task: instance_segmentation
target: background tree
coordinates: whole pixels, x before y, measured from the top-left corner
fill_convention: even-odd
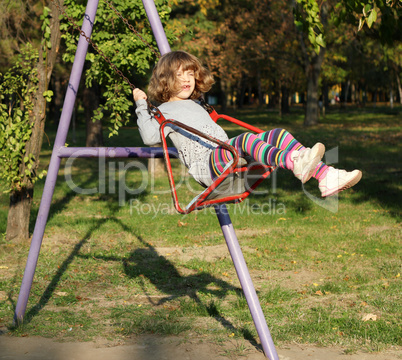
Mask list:
[[[298,28],[302,34],[308,34],[309,43],[315,50],[315,54],[307,51],[306,42],[300,41],[305,58],[307,82],[307,92],[308,96],[306,110],[305,125],[315,125],[318,121],[317,112],[316,91],[318,84],[318,78],[324,56],[325,40],[324,35],[329,32],[325,29],[328,23],[328,11],[329,1],[303,0],[297,0],[295,4],[295,21]],[[343,0],[342,2],[334,4],[331,8],[331,12],[337,10],[335,21],[338,23],[343,22],[351,23],[358,27],[357,30],[361,30],[367,26],[371,32],[377,35],[381,42],[391,44],[396,41],[400,41],[402,37],[402,3],[399,1],[368,0],[357,2],[353,0]]]
[[[24,38],[28,45],[24,46],[7,38],[12,45],[15,52],[20,51],[21,53],[15,61],[15,66],[2,76],[1,89],[0,136],[1,140],[0,175],[6,183],[6,188],[10,193],[10,206],[8,214],[6,239],[11,240],[16,239],[27,239],[29,235],[29,220],[35,182],[37,178],[37,172],[46,116],[46,102],[51,99],[52,92],[48,90],[52,70],[56,61],[60,41],[59,24],[59,11],[52,3],[49,7],[41,7],[40,4],[28,2],[21,8],[24,9],[22,20],[36,17],[41,19],[42,25],[38,28],[38,23],[34,23],[36,26],[25,31],[19,26],[15,28],[8,27],[9,35],[14,33],[17,39]],[[10,11],[4,17],[9,20],[15,13],[14,4],[10,4]]]
[[[282,65],[284,60],[293,62],[292,57],[288,48],[294,46],[290,29],[294,26],[288,21],[292,17],[291,8],[282,2],[224,1],[220,2],[210,1],[201,2],[187,1],[181,3],[173,9],[172,17],[177,29],[183,29],[183,34],[179,37],[176,47],[181,47],[199,56],[206,63],[213,72],[220,87],[221,98],[220,102],[224,112],[228,99],[236,99],[237,106],[241,106],[251,100],[256,101],[261,105],[265,102],[264,95],[273,92],[280,94],[281,90],[280,84],[287,84],[281,79],[287,77],[287,72]],[[245,92],[250,89],[257,94],[256,99],[245,98]],[[281,80],[275,76],[279,69]],[[280,57],[279,62],[276,56]]]
[[[325,48],[324,34],[328,27],[328,21],[329,5],[327,0],[319,4],[315,1],[298,0],[294,4],[295,23],[299,37],[300,48],[303,59],[303,63],[306,80],[306,84],[307,98],[304,125],[308,126],[318,124],[318,119],[319,81],[323,62],[326,49]]]
[[[2,60],[5,68],[15,53],[21,52],[14,67],[2,77],[1,116],[1,130],[2,146],[1,161],[6,165],[2,167],[1,175],[10,191],[10,208],[8,216],[7,239],[26,239],[29,235],[29,216],[43,135],[46,110],[46,98],[50,100],[52,93],[48,88],[52,72],[55,65],[60,42],[59,19],[59,8],[51,1],[49,7],[43,7],[41,2],[28,1],[28,3],[11,2],[2,14],[4,22],[3,26],[5,37],[0,45],[12,49]],[[129,109],[132,104],[131,88],[111,70],[109,65],[92,49],[87,58],[89,65],[85,74],[85,82],[95,103],[99,101],[99,105],[93,112],[95,127],[88,125],[90,145],[98,145],[101,134],[100,121],[105,113],[110,119],[109,126],[110,134],[117,134],[119,127],[130,119]],[[144,75],[150,68],[156,57],[154,53],[126,27],[114,12],[105,8],[105,4],[101,3],[97,16],[98,27],[93,36],[94,41],[100,43],[99,49],[137,85],[142,85],[140,74]],[[141,36],[152,45],[156,46],[146,21],[145,11],[141,1],[115,1],[114,4],[123,16],[134,20]],[[73,61],[79,34],[71,23],[67,21],[65,16],[62,25],[64,43],[67,49],[63,54],[64,60]],[[66,12],[80,27],[85,11],[85,4],[65,1]],[[166,19],[170,10],[165,2],[158,7],[162,19]],[[22,51],[19,39],[33,44],[33,49]],[[26,23],[30,25],[26,29],[17,25]],[[32,20],[42,18],[43,25]],[[19,22],[15,22],[15,14],[20,15]],[[94,89],[99,89],[99,94],[95,93]]]
[[[121,15],[129,21],[146,43],[135,34],[130,29],[109,6],[106,2],[100,2],[97,12],[91,38],[102,53],[137,87],[145,87],[147,75],[158,57],[157,46],[151,31],[142,2],[138,0],[115,0],[112,5]],[[110,65],[97,51],[90,47],[87,56],[86,70],[84,74],[84,93],[87,103],[92,105],[90,109],[92,120],[87,123],[87,146],[96,146],[100,143],[102,126],[100,122],[106,114],[108,121],[109,136],[117,134],[120,127],[129,121],[133,104],[131,88],[113,69]],[[67,62],[73,62],[79,34],[73,24],[68,18],[64,16],[62,26],[62,38],[67,47],[62,59]],[[71,0],[66,0],[64,3],[66,12],[73,22],[81,26],[85,10],[85,4]],[[170,9],[166,1],[158,3],[158,11],[164,24],[168,18]],[[166,30],[168,38],[172,38],[172,33]],[[150,44],[151,48],[146,44]]]
[[[322,94],[332,84],[343,82],[342,102],[359,98],[364,101],[361,94],[368,90],[385,92],[391,100],[396,92],[402,100],[401,74],[402,70],[401,56],[402,18],[400,1],[366,0],[359,2],[344,0],[340,2],[310,0],[255,2],[248,0],[204,0],[200,1],[184,0],[170,4],[164,0],[156,4],[170,43],[198,55],[212,70],[218,83],[213,95],[220,95],[224,112],[228,99],[240,105],[251,101],[245,94],[257,93],[254,100],[263,105],[265,95],[270,95],[271,102],[280,107],[283,113],[288,112],[289,94],[298,91],[304,93],[310,80],[315,86],[309,92],[306,114],[307,121],[316,117],[320,78]],[[48,9],[38,0],[16,1],[0,3],[0,70],[3,74],[1,80],[1,177],[7,181],[11,196],[9,220],[8,238],[26,236],[29,218],[25,210],[30,204],[38,163],[46,109],[45,97],[50,99],[49,81],[52,81],[53,90],[60,89],[60,81],[50,80],[59,47],[58,13],[51,2]],[[96,146],[102,142],[102,121],[107,118],[110,135],[116,134],[120,126],[130,120],[133,108],[131,89],[96,51],[90,49],[87,58],[84,82],[83,97],[88,119],[88,145]],[[138,38],[104,2],[100,2],[92,38],[106,56],[137,86],[145,88],[150,71],[157,58],[153,51]],[[140,0],[117,0],[112,3],[135,27],[146,41],[156,47]],[[70,64],[73,60],[79,35],[72,23],[64,16],[62,21],[63,35],[63,59]],[[65,8],[69,18],[81,25],[86,1],[65,0]],[[61,107],[61,91],[57,90],[52,109],[53,114]],[[297,70],[301,63],[305,71]],[[58,70],[67,68],[63,63]],[[325,17],[325,11],[332,15]],[[18,227],[25,229],[19,233]]]

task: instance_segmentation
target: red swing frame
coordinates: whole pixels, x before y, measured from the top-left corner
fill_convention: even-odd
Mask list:
[[[216,204],[229,202],[236,203],[240,203],[250,195],[256,187],[274,171],[275,167],[262,164],[255,164],[238,166],[240,157],[236,149],[232,146],[218,139],[203,133],[196,129],[177,121],[170,119],[166,119],[161,112],[157,108],[153,108],[153,114],[160,125],[160,134],[162,142],[162,146],[174,205],[177,211],[182,214],[187,214],[195,210],[200,210],[206,207]],[[173,175],[168,147],[166,138],[164,134],[164,130],[167,124],[172,124],[198,136],[206,139],[222,147],[233,154],[233,162],[226,167],[222,174],[208,187],[183,209],[180,205]],[[207,199],[210,194],[230,175],[234,173],[244,173],[253,170],[264,170],[257,181],[256,181],[242,193],[233,195],[225,196],[219,198]],[[221,118],[241,126],[251,131],[262,134],[263,130],[229,116],[218,114],[213,108],[208,105],[208,112],[214,122],[216,122]]]

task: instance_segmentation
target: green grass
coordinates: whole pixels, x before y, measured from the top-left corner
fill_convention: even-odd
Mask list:
[[[215,215],[211,209],[182,216],[173,211],[167,179],[159,177],[140,194],[119,194],[118,170],[131,162],[120,159],[103,163],[95,159],[81,159],[74,162],[72,177],[75,184],[83,188],[99,188],[100,167],[105,166],[107,176],[103,191],[87,195],[76,194],[65,182],[64,160],[60,171],[23,326],[13,330],[11,323],[29,248],[27,244],[10,243],[0,238],[0,325],[8,326],[11,335],[49,337],[60,340],[92,340],[100,337],[118,341],[137,334],[150,334],[209,337],[218,343],[234,338],[255,343],[258,338]],[[339,167],[363,169],[363,179],[356,187],[340,194],[337,212],[327,211],[307,198],[297,180],[285,171],[278,172],[276,190],[270,181],[261,186],[267,193],[252,196],[240,206],[229,205],[230,213],[275,343],[311,343],[323,346],[340,345],[350,352],[360,349],[376,351],[401,344],[401,277],[401,226],[401,109],[333,109],[317,127],[304,129],[302,109],[294,109],[292,114],[282,118],[273,112],[247,109],[231,114],[262,128],[285,127],[307,146],[321,140],[329,149],[339,146]],[[110,138],[106,146],[141,146],[138,130],[134,127],[122,129],[119,138]],[[55,133],[51,126],[47,131],[50,141],[42,146],[41,167],[47,168]],[[6,194],[0,197],[0,234],[5,232],[8,202]],[[41,180],[35,190],[31,221],[32,232],[44,184]],[[133,168],[127,172],[126,183],[130,188],[138,187],[143,179],[140,172]],[[78,129],[77,144],[68,139],[69,146],[80,146],[84,140],[84,130]],[[318,195],[317,183],[312,180],[305,187],[311,194]],[[182,187],[180,197],[189,201],[193,195]],[[240,130],[232,125],[224,125],[231,136]],[[375,315],[375,320],[362,321],[366,314]],[[180,169],[175,161],[176,173]]]

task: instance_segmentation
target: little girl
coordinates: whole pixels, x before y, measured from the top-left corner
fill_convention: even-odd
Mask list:
[[[290,170],[304,183],[313,177],[319,181],[319,188],[323,197],[333,195],[356,184],[360,180],[362,175],[361,171],[357,170],[350,172],[333,168],[320,161],[325,152],[325,146],[320,143],[315,144],[311,149],[304,146],[293,137],[290,133],[283,129],[274,129],[260,134],[244,133],[229,140],[224,130],[211,119],[207,111],[195,101],[210,89],[214,82],[212,75],[200,62],[196,57],[183,51],[173,51],[162,56],[153,71],[148,90],[150,98],[160,103],[159,109],[166,119],[171,119],[181,122],[206,134],[228,143],[237,149],[240,156],[250,156],[257,162]],[[165,127],[165,136],[169,136],[177,150],[180,159],[197,182],[206,187],[210,185],[223,171],[226,164],[232,160],[232,154],[213,143],[172,125]],[[134,89],[133,96],[136,103],[139,129],[143,142],[147,145],[152,146],[161,142],[159,130],[159,124],[148,111],[147,96],[141,89]]]

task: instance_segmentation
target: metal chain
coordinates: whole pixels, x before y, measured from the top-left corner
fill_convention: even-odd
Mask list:
[[[57,0],[52,0],[52,1],[58,9],[68,20],[73,26],[85,39],[102,57],[112,68],[116,73],[118,75],[129,85],[132,90],[136,89],[136,86],[130,82],[130,81],[104,53],[98,46],[97,44],[93,42],[79,26],[72,17],[68,15],[64,9]],[[160,112],[156,107],[147,100],[148,107],[152,114],[159,114]],[[90,21],[89,17],[85,13],[85,18]]]
[[[124,18],[122,14],[114,7],[112,3],[107,0],[103,0],[110,8],[111,10],[115,12],[115,13],[128,27],[145,45],[147,45],[150,50],[155,54],[157,58],[160,58],[160,54],[156,51],[154,47],[145,40],[139,33],[129,22],[126,18]]]

